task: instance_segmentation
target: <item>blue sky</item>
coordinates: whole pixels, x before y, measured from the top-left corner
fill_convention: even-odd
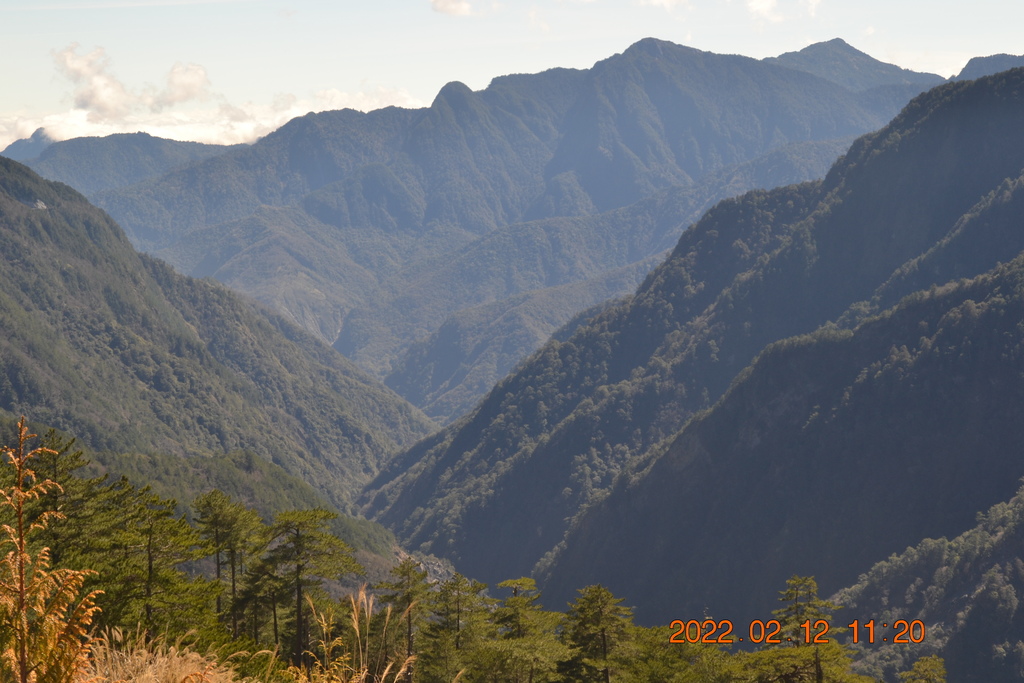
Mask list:
[[[365,110],[388,105],[427,106],[444,83],[457,79],[478,90],[499,74],[535,72],[557,66],[585,68],[648,35],[710,51],[769,57],[837,36],[885,62],[949,77],[972,56],[1000,53],[1024,54],[1024,1],[1020,0],[657,0],[77,0],[0,0],[0,148],[44,125],[59,138],[141,130],[168,137],[216,142],[249,142],[298,114],[347,106]]]

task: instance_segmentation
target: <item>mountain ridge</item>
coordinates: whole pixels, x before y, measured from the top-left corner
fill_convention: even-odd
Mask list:
[[[633,297],[601,314],[563,342],[550,342],[500,384],[471,413],[441,433],[405,452],[373,482],[363,500],[368,509],[413,547],[446,555],[465,571],[486,580],[499,580],[498,572],[525,573],[560,541],[568,523],[582,509],[601,498],[624,467],[679,431],[691,416],[714,404],[740,373],[768,343],[811,331],[867,301],[905,263],[926,252],[1002,182],[1019,174],[1024,138],[1007,131],[1021,113],[1023,69],[988,78],[940,86],[912,101],[886,128],[859,139],[821,182],[744,195],[718,204],[681,238],[669,259],[646,279]],[[1003,261],[1017,255],[1008,245]]]

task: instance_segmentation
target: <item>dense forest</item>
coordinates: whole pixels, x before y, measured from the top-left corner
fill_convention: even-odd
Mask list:
[[[770,615],[733,635],[714,619],[679,619],[667,627],[637,627],[625,602],[598,584],[581,588],[563,612],[544,610],[535,581],[525,577],[498,582],[494,596],[486,585],[457,574],[434,581],[412,556],[394,566],[385,580],[347,592],[336,582],[365,574],[348,546],[326,529],[332,514],[319,508],[281,511],[268,521],[215,488],[195,499],[190,521],[175,514],[175,503],[122,480],[80,477],[77,473],[86,463],[73,443],[51,432],[36,443],[23,420],[17,425],[15,446],[2,449],[6,462],[0,473],[0,519],[7,534],[0,547],[14,546],[0,566],[0,671],[10,681],[151,680],[162,668],[165,681],[302,681],[611,681],[868,681],[854,671],[855,650],[834,626],[839,606],[818,597],[814,578],[791,576]],[[906,682],[945,681],[942,659],[924,654],[899,676]],[[759,645],[753,649],[736,648],[744,634]]]
[[[303,479],[339,510],[352,511],[352,499],[392,452],[429,432],[430,423],[421,413],[298,327],[216,283],[183,277],[162,262],[135,252],[116,223],[68,186],[44,180],[22,165],[0,157],[0,219],[3,227],[1,259],[6,275],[0,282],[0,407],[10,415],[32,414],[36,420],[75,434],[94,450],[194,457],[246,450]]]

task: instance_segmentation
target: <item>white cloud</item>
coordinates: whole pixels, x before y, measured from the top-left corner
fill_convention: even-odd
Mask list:
[[[468,15],[472,13],[472,8],[468,0],[431,0],[432,9],[437,12],[452,15]]]
[[[200,101],[209,99],[210,95],[209,89],[210,83],[204,67],[196,64],[187,64],[175,63],[167,77],[167,88],[153,96],[143,99],[153,111],[161,111],[165,108],[181,103],[196,100]]]
[[[807,9],[808,15],[812,17],[816,17],[817,9],[821,2],[821,0],[804,0],[804,3]]]
[[[758,19],[773,22],[777,22],[782,20],[781,16],[777,14],[777,0],[747,0],[747,9]]]
[[[550,31],[550,25],[545,22],[541,17],[539,12],[536,8],[532,8],[526,13],[531,26],[540,31],[546,33]]]
[[[660,7],[666,10],[671,11],[677,8],[689,8],[690,4],[689,0],[639,0],[639,4],[642,6],[649,6]]]
[[[135,98],[129,93],[122,83],[108,73],[109,61],[102,47],[98,47],[90,53],[83,56],[77,55],[78,43],[54,53],[54,58],[59,70],[77,86],[74,95],[74,103],[76,108],[88,111],[94,122],[122,118],[132,110]]]
[[[347,108],[368,111],[392,105],[412,108],[426,106],[406,91],[363,83],[360,91],[351,93],[333,89],[322,90],[305,99],[289,93],[276,96],[269,104],[228,102],[224,96],[213,92],[205,68],[195,64],[175,64],[167,75],[165,88],[147,87],[137,92],[129,88],[110,73],[110,61],[101,47],[80,56],[76,44],[54,54],[58,70],[74,84],[73,103],[68,110],[41,116],[14,114],[0,117],[0,151],[15,140],[27,137],[42,126],[56,140],[85,136],[101,136],[142,131],[164,138],[224,144],[249,143],[271,132],[293,118],[310,112]]]
[[[176,63],[166,77],[166,88],[158,91],[150,86],[142,92],[133,92],[110,72],[110,61],[102,47],[98,47],[88,54],[78,55],[79,44],[75,43],[53,54],[58,70],[75,85],[73,99],[75,108],[88,112],[89,119],[94,122],[121,120],[140,109],[147,109],[157,113],[175,105],[192,101],[209,99],[209,80],[205,70],[201,65]]]

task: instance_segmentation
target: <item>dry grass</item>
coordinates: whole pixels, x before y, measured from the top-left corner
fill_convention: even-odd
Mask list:
[[[115,629],[93,644],[91,663],[84,676],[85,681],[92,679],[104,683],[235,683],[240,681],[230,667],[219,663],[215,656],[202,654],[182,645],[181,640],[171,644],[161,638],[147,641],[142,631],[127,636]],[[273,666],[272,660],[268,668]]]
[[[312,666],[306,670],[295,667],[289,668],[288,673],[296,683],[396,683],[405,676],[416,657],[410,657],[396,667],[394,661],[385,661],[385,653],[382,647],[385,637],[377,639],[377,651],[374,653],[370,633],[370,619],[373,613],[373,596],[367,594],[364,585],[358,593],[349,596],[351,611],[351,624],[355,640],[346,647],[340,636],[334,636],[333,629],[335,615],[331,610],[317,611],[311,601],[316,624],[320,632],[318,647],[320,651]],[[383,629],[385,636],[390,622],[390,607],[385,610]]]

